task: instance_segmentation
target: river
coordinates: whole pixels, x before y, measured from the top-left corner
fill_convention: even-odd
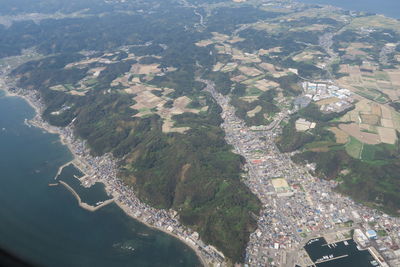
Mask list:
[[[24,125],[24,119],[34,117],[34,111],[23,99],[15,97],[6,97],[0,89],[0,204],[0,247],[5,250],[30,263],[42,266],[200,266],[199,261],[194,251],[178,240],[162,232],[152,229],[129,217],[115,204],[108,205],[95,212],[90,212],[79,207],[77,201],[64,186],[49,186],[48,183],[54,183],[54,177],[59,166],[71,160],[71,155],[65,146],[61,144],[57,135],[47,133],[40,129]]]

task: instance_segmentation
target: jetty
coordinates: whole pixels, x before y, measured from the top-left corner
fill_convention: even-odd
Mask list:
[[[114,202],[114,198],[104,201],[102,204],[95,206],[90,205],[82,201],[80,197],[73,188],[66,183],[62,181],[60,181],[60,185],[61,184],[67,188],[74,196],[77,200],[80,207],[93,212],[105,206]]]
[[[54,178],[56,181],[57,179],[62,172],[64,168],[70,165],[71,164],[73,164],[73,161],[70,161],[64,164],[65,165],[60,166]]]

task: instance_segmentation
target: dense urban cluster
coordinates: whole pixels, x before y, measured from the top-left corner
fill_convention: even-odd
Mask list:
[[[215,89],[212,83],[206,81],[207,89],[221,106],[223,110],[222,115],[224,122],[222,126],[226,133],[227,142],[233,145],[235,152],[247,158],[245,168],[248,172],[243,176],[243,180],[262,202],[263,208],[258,221],[258,229],[252,234],[247,248],[246,263],[251,266],[294,266],[304,245],[310,238],[345,229],[359,228],[364,232],[372,228],[383,229],[388,235],[365,245],[372,245],[382,252],[383,260],[397,267],[400,254],[399,246],[400,242],[400,220],[389,216],[380,212],[355,203],[350,198],[337,194],[331,190],[337,185],[335,181],[321,180],[310,175],[309,170],[313,168],[312,164],[303,167],[294,164],[290,158],[290,154],[281,153],[275,145],[274,140],[280,130],[279,124],[274,123],[276,127],[267,131],[253,131],[235,115],[235,110],[229,103],[229,97],[219,94]],[[278,178],[285,181],[289,186],[288,189],[285,185],[281,188],[274,186],[274,181]],[[275,119],[281,121],[290,111],[282,111]]]
[[[334,112],[339,113],[349,108],[354,104],[354,100],[351,96],[352,94],[350,90],[339,87],[331,84],[323,83],[319,83],[303,82],[302,86],[304,93],[304,97],[308,98],[313,101],[318,101],[325,100],[325,103],[321,105],[321,111],[326,112]]]

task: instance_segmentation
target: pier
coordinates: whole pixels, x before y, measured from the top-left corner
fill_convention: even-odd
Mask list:
[[[75,197],[78,201],[79,206],[83,208],[92,212],[96,211],[101,208],[113,202],[114,202],[114,198],[104,201],[103,203],[97,206],[92,206],[86,203],[82,202],[82,201],[80,197],[73,188],[66,183],[62,181],[60,181],[60,185],[61,184],[67,188]]]
[[[342,258],[348,257],[350,255],[342,255],[340,256],[327,259],[321,259],[316,261],[315,263],[318,264],[331,261],[336,260]]]

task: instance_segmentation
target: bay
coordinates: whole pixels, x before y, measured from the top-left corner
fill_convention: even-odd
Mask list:
[[[162,232],[150,228],[128,216],[115,204],[108,205],[95,212],[90,212],[79,207],[77,201],[68,190],[62,186],[49,186],[48,183],[54,183],[54,177],[59,166],[71,160],[71,155],[65,146],[60,143],[58,136],[47,133],[38,128],[30,127],[24,124],[24,119],[33,117],[34,111],[23,99],[15,97],[5,97],[0,89],[0,244],[1,248],[32,264],[43,266],[200,266],[199,261],[194,251],[178,240]]]
[[[396,18],[400,18],[400,0],[378,0],[380,1],[374,0],[297,0],[297,1],[310,4],[319,4],[330,5],[339,7],[343,8],[347,10],[358,11],[364,11],[374,13],[383,14],[390,17]]]

